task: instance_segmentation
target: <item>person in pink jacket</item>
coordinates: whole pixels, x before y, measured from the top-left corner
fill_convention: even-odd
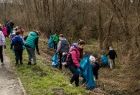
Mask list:
[[[3,24],[2,31],[5,37],[9,36],[8,35],[7,31],[7,27],[4,25]]]
[[[78,85],[79,87],[79,75],[80,71],[79,73],[80,67],[80,61],[81,57],[80,59],[81,53],[84,53],[82,52],[81,52],[81,48],[82,50],[85,43],[83,40],[79,41],[78,43],[74,43],[71,47],[69,52],[71,55],[71,61],[68,62],[71,62],[67,64],[71,64],[69,66],[69,68],[73,75],[72,76],[70,82],[71,83],[70,86],[74,81],[77,88]]]

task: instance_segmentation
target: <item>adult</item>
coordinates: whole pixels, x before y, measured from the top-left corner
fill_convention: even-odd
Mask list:
[[[62,58],[65,54],[69,52],[69,44],[67,40],[62,33],[61,35],[60,33],[59,40],[57,48],[57,52],[60,54],[58,54],[59,58],[59,68],[61,71],[62,67]]]
[[[28,54],[29,60],[28,61],[28,65],[32,65],[31,64],[33,58],[33,63],[36,64],[36,59],[35,50],[36,48],[37,53],[40,54],[39,51],[38,45],[39,35],[38,31],[32,31],[31,33],[30,31],[25,41],[25,46]]]

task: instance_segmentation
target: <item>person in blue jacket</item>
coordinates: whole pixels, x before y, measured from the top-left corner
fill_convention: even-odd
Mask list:
[[[29,32],[29,33],[25,40],[25,46],[29,57],[28,64],[28,65],[32,65],[31,64],[33,58],[33,63],[36,64],[36,59],[35,50],[38,52],[36,53],[40,55],[38,45],[39,33],[36,31],[31,31],[33,32]]]
[[[11,49],[13,49],[15,53],[16,64],[17,66],[20,60],[20,64],[23,64],[22,60],[23,58],[22,57],[23,49],[23,45],[24,45],[23,41],[19,35],[21,33],[17,32],[16,31],[16,35],[12,40],[11,45]]]

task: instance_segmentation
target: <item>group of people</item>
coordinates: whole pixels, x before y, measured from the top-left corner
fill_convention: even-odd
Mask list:
[[[105,50],[103,53],[100,57],[92,54],[92,52],[84,52],[85,41],[80,39],[76,43],[72,43],[71,46],[68,41],[64,36],[63,34],[57,35],[59,34],[53,34],[55,35],[51,35],[48,41],[48,44],[49,48],[53,48],[55,51],[55,52],[52,58],[52,66],[54,67],[58,67],[61,71],[63,67],[69,68],[68,69],[71,71],[72,75],[70,82],[70,85],[72,85],[74,81],[75,83],[76,84],[74,85],[79,86],[80,81],[79,79],[80,75],[83,79],[82,82],[84,84],[86,84],[87,89],[94,89],[96,86],[96,82],[94,81],[98,79],[98,71],[101,66],[110,66],[111,70],[114,66],[115,68],[115,59],[117,56],[116,52],[115,51],[112,47],[109,47],[109,49],[108,53],[105,53]]]
[[[36,50],[38,54],[40,54],[39,51],[38,46],[39,32],[37,31],[33,31],[29,32],[27,36],[23,36],[24,30],[22,27],[18,26],[14,27],[14,23],[9,21],[10,22],[8,22],[5,24],[4,25],[0,24],[0,55],[1,63],[4,64],[3,59],[3,50],[4,46],[6,49],[6,43],[5,45],[6,40],[5,39],[6,37],[9,38],[11,43],[10,48],[14,53],[15,55],[15,61],[16,61],[15,65],[17,66],[19,64],[23,64],[23,59],[22,54],[23,56],[23,50],[26,48],[28,55],[29,59],[28,57],[28,65],[36,64],[36,57],[35,52]]]
[[[53,34],[55,35],[51,35],[48,41],[48,44],[49,48],[53,48],[55,51],[55,53],[53,57],[52,58],[52,63],[53,67],[58,67],[61,71],[63,67],[65,67],[69,69],[71,71],[72,75],[70,82],[70,84],[71,86],[74,82],[76,87],[79,86],[80,82],[79,77],[82,76],[83,78],[82,84],[88,84],[86,85],[87,89],[91,89],[95,88],[95,82],[93,76],[93,74],[95,74],[95,78],[98,79],[98,74],[99,66],[98,62],[95,57],[91,54],[89,53],[85,53],[85,55],[83,50],[85,45],[85,41],[80,39],[75,43],[73,43],[70,45],[68,41],[64,36],[63,34],[57,35],[59,34]]]
[[[53,57],[52,58],[52,63],[53,67],[58,67],[61,71],[64,67],[67,68],[71,71],[72,75],[71,79],[70,80],[71,87],[74,82],[76,87],[79,86],[80,82],[79,78],[81,75],[82,79],[83,77],[82,84],[85,84],[87,89],[94,89],[96,86],[96,81],[94,81],[98,79],[98,71],[100,67],[100,66],[105,65],[110,66],[111,70],[114,66],[115,68],[115,59],[117,56],[116,52],[114,51],[112,47],[109,47],[109,51],[107,54],[103,49],[103,54],[99,57],[95,55],[92,54],[92,52],[84,52],[85,41],[81,39],[78,40],[78,41],[71,44],[69,42],[65,37],[63,34],[57,35],[59,34],[53,34],[55,35],[51,35],[48,41],[48,46],[49,48],[53,48],[55,52]],[[27,36],[23,37],[24,30],[22,27],[16,26],[14,29],[14,23],[10,21],[3,25],[0,24],[0,55],[1,63],[5,63],[3,61],[3,48],[6,48],[5,41],[6,43],[5,38],[8,37],[9,37],[11,42],[11,46],[10,49],[14,51],[15,57],[16,65],[21,64],[23,64],[23,60],[22,56],[23,54],[23,50],[26,48],[28,55],[28,65],[36,64],[36,56],[35,52],[37,52],[37,54],[41,54],[39,52],[38,44],[39,36],[39,32],[37,31],[33,31],[29,32]]]

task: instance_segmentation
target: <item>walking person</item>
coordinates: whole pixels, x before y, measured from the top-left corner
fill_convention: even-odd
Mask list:
[[[2,31],[2,25],[0,23],[0,58],[2,65],[4,64],[3,53],[3,47],[5,47],[5,37]]]
[[[57,51],[59,59],[59,68],[61,71],[62,67],[62,59],[64,55],[65,57],[65,53],[66,55],[69,51],[69,44],[67,40],[63,35],[64,34],[60,34],[58,45],[57,47]]]
[[[20,60],[20,64],[24,64],[23,63],[22,60],[23,60],[22,56],[23,52],[23,45],[24,45],[23,41],[20,36],[20,34],[19,36],[20,32],[16,32],[16,36],[12,39],[11,45],[11,49],[13,49],[15,54],[16,65],[18,65]]]
[[[28,65],[31,65],[32,63],[32,58],[33,60],[34,66],[36,64],[36,60],[35,49],[40,56],[38,45],[39,35],[40,34],[36,31],[32,31],[31,33],[30,31],[25,41],[25,46],[28,54],[29,60],[28,61]]]
[[[83,47],[85,44],[86,43],[82,40],[77,43],[74,43],[71,47],[69,53],[71,54],[67,56],[67,61],[68,67],[72,73],[73,74],[70,81],[71,84],[70,85],[74,82],[75,82],[76,87],[79,86],[79,77],[80,71],[79,73],[80,67],[80,60],[81,52],[80,52]],[[71,59],[70,57],[71,55]]]
[[[116,52],[110,45],[109,49],[109,53],[107,54],[109,57],[109,65],[111,69],[115,68],[115,59],[117,56]]]

